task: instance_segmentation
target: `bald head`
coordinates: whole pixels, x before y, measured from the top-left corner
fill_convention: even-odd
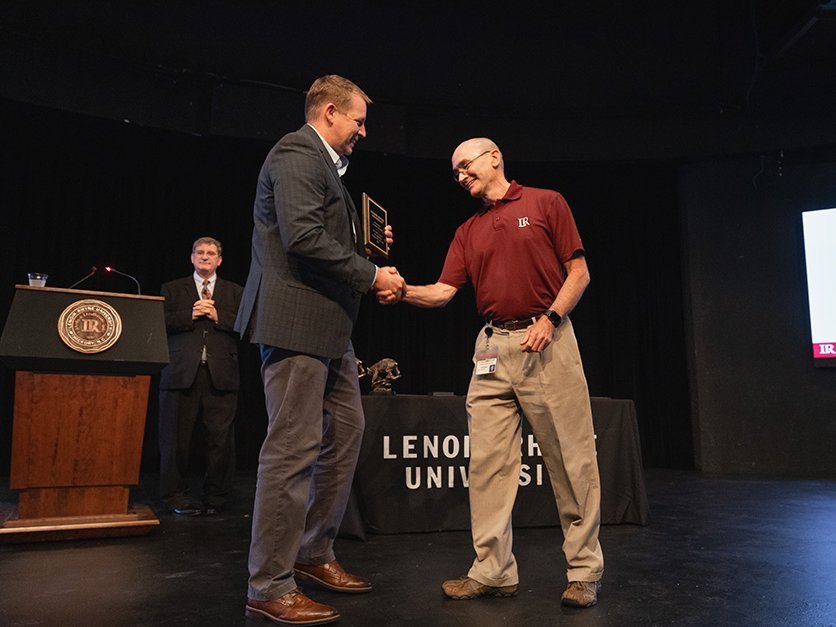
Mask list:
[[[456,150],[469,148],[476,151],[492,150],[497,149],[498,151],[498,147],[491,139],[484,137],[478,137],[466,140],[460,143]]]
[[[454,151],[451,160],[454,180],[474,197],[495,201],[503,196],[509,185],[504,175],[504,162],[501,151],[493,141],[484,137],[469,139],[459,144]]]
[[[490,138],[483,137],[469,139],[464,141],[457,146],[453,153],[454,159],[457,154],[461,155],[466,159],[471,158],[476,155],[489,151],[499,151],[498,147]]]

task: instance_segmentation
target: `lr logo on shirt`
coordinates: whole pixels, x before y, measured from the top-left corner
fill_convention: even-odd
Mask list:
[[[527,217],[520,217],[522,218],[518,218],[518,227],[521,228],[529,226],[529,218]]]

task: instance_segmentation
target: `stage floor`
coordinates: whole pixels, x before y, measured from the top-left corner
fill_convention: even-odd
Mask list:
[[[701,473],[646,469],[650,526],[620,525],[602,527],[601,539],[607,565],[599,605],[586,611],[560,607],[558,598],[566,583],[560,531],[549,527],[515,530],[515,551],[521,571],[520,594],[514,599],[445,600],[440,590],[441,579],[465,574],[472,558],[468,532],[449,532],[369,536],[366,542],[338,539],[338,558],[349,569],[370,577],[376,589],[367,595],[343,595],[311,586],[304,588],[314,599],[336,606],[343,616],[337,625],[492,626],[589,625],[603,626],[670,625],[836,625],[836,481],[777,480],[705,475]],[[176,519],[158,510],[162,525],[146,537],[0,545],[0,625],[247,625],[244,615],[250,513],[255,476],[240,475],[237,484],[237,504],[221,516]],[[12,498],[3,479],[0,501],[7,504]],[[157,477],[145,475],[149,495]],[[142,501],[145,492],[138,490],[135,501]]]

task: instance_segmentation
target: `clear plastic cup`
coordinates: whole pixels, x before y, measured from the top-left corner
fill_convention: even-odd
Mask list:
[[[30,286],[41,287],[45,287],[48,278],[48,274],[38,273],[28,273],[28,281]]]

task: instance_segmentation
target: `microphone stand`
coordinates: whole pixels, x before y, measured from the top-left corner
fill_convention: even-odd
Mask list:
[[[68,289],[73,289],[78,285],[82,283],[94,275],[97,271],[97,267],[93,266],[90,273],[85,276],[71,285]]]
[[[104,270],[123,276],[124,276],[132,280],[136,284],[137,288],[137,294],[141,296],[141,290],[140,285],[137,279],[131,275],[120,271],[112,267],[108,266]]]

